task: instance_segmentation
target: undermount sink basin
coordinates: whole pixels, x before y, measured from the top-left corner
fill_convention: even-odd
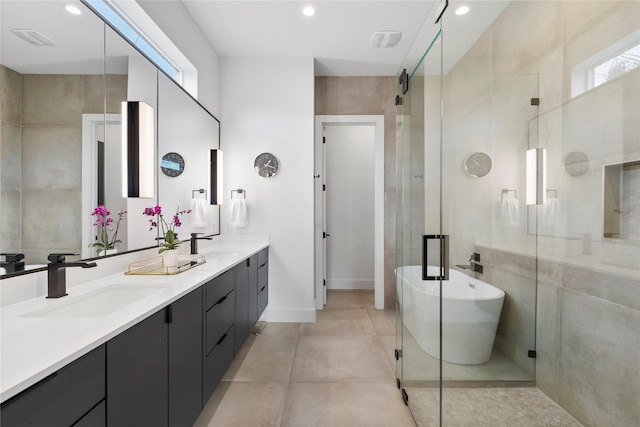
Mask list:
[[[142,299],[158,291],[161,287],[139,287],[128,285],[113,285],[106,288],[95,291],[66,301],[62,301],[54,307],[48,307],[23,315],[23,317],[99,317],[108,315],[124,307]]]

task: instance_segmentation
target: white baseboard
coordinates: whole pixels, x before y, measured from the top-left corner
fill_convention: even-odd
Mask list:
[[[350,289],[359,290],[374,290],[374,280],[363,280],[341,279],[327,279],[327,289],[333,289],[346,290]]]
[[[314,308],[306,309],[283,309],[267,307],[263,313],[259,320],[270,322],[281,322],[294,323],[298,322],[303,323],[314,323],[316,320],[316,311]]]

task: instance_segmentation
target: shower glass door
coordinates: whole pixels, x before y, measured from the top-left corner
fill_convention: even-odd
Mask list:
[[[525,205],[525,162],[527,149],[540,147],[538,135],[539,75],[532,73],[498,73],[490,66],[479,66],[477,57],[453,58],[447,51],[447,21],[454,13],[448,9],[439,22],[424,24],[434,36],[415,41],[423,47],[418,60],[408,57],[398,76],[397,161],[398,192],[397,209],[397,348],[402,350],[396,368],[403,395],[418,425],[478,425],[473,400],[492,399],[495,387],[533,386],[535,378],[537,263],[535,251],[537,240],[537,209]],[[533,250],[527,257],[511,257],[516,241],[526,241]],[[431,280],[422,280],[424,263]],[[408,91],[401,75],[406,66]],[[423,247],[424,235],[431,237]]]

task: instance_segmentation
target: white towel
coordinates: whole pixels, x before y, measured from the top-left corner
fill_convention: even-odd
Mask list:
[[[542,215],[542,225],[546,227],[553,227],[556,223],[560,216],[560,206],[558,198],[548,198],[546,204],[544,204]]]
[[[191,215],[192,213],[191,222],[191,227],[207,227],[207,200],[204,198],[192,198],[191,203]]]
[[[501,205],[500,209],[499,216],[500,225],[507,227],[517,227],[519,223],[519,210],[518,199],[514,198],[503,198],[501,201]]]
[[[230,204],[230,218],[229,227],[233,227],[238,228],[245,227],[248,223],[246,203],[246,200],[238,198],[239,199],[231,199]]]

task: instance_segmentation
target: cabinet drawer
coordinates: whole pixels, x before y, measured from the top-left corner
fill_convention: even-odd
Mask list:
[[[222,298],[234,289],[235,279],[234,269],[232,269],[213,279],[206,284],[206,309],[208,310]]]
[[[261,316],[268,303],[268,285],[264,285],[266,286],[260,288],[258,296],[258,318]]]
[[[212,394],[220,380],[233,360],[233,345],[234,341],[233,332],[233,327],[230,327],[222,336],[216,344],[210,354],[206,357],[205,380],[205,400],[206,402],[211,394]]]
[[[227,294],[221,297],[206,313],[206,350],[205,354],[209,354],[220,339],[224,334],[226,330],[233,325],[235,302],[235,293],[233,290]]]
[[[265,265],[268,261],[268,248],[265,248],[258,252],[258,265],[259,267]]]
[[[71,427],[106,427],[106,404],[105,400],[102,400],[99,405],[95,407],[81,419],[75,424]]]
[[[258,268],[258,292],[260,292],[262,288],[268,284],[268,264],[265,265]]]
[[[50,427],[61,426],[68,427],[80,419],[98,403],[105,398],[105,346],[103,345],[77,360],[62,368],[58,371],[15,397],[3,403],[0,409],[0,423],[3,427],[20,426],[46,426]]]

